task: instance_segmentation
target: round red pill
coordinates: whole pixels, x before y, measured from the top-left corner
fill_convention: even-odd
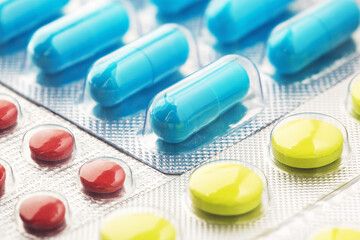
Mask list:
[[[69,158],[72,154],[74,150],[74,139],[72,135],[68,132],[64,130],[58,129],[45,129],[35,133],[30,139],[29,144],[30,150],[33,157],[40,160],[47,161],[56,161],[63,160]]]
[[[104,159],[99,159],[86,163],[80,168],[79,173],[80,180],[85,189],[90,192],[104,194],[113,193],[119,190],[123,187],[125,181],[126,175],[123,168],[118,164],[112,161]]]
[[[17,122],[18,114],[18,110],[15,104],[9,101],[5,100],[0,100],[0,130],[6,129],[16,124]]]
[[[6,178],[6,170],[3,165],[0,164],[0,188],[2,188],[4,186]]]
[[[25,227],[32,230],[42,231],[51,230],[55,229],[61,226],[65,223],[65,217],[66,209],[64,203],[60,200],[52,196],[46,195],[37,195],[28,198],[21,203],[19,210],[19,215],[24,224]]]

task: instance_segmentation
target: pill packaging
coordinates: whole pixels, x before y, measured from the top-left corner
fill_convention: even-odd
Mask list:
[[[39,73],[26,55],[27,36],[2,47],[0,82],[34,103],[28,101],[4,88],[1,90],[19,101],[23,113],[16,128],[2,136],[1,141],[6,153],[1,157],[5,168],[12,167],[13,179],[0,200],[5,209],[1,229],[10,240],[22,236],[31,237],[13,222],[7,220],[15,214],[17,201],[31,192],[55,190],[67,200],[71,214],[68,218],[69,226],[57,236],[71,239],[75,238],[98,239],[99,229],[108,214],[120,208],[151,205],[155,208],[166,209],[180,222],[181,235],[185,239],[237,239],[240,233],[243,239],[256,237],[274,228],[293,215],[358,174],[360,169],[356,165],[357,153],[356,144],[358,123],[346,111],[345,97],[350,79],[357,70],[359,55],[357,47],[360,38],[358,30],[350,40],[319,60],[305,71],[292,77],[282,77],[275,74],[264,54],[267,38],[272,28],[295,13],[305,9],[317,1],[299,0],[291,4],[288,11],[239,43],[225,47],[213,46],[214,41],[205,28],[202,17],[206,2],[198,4],[184,16],[167,17],[156,14],[156,8],[147,1],[124,2],[132,14],[130,29],[123,42],[128,43],[165,23],[176,23],[189,29],[194,40],[191,48],[190,59],[181,70],[180,75],[186,76],[227,54],[238,54],[246,57],[256,64],[261,80],[250,87],[250,93],[243,102],[248,111],[239,110],[212,123],[203,137],[199,134],[200,144],[194,146],[192,141],[185,146],[166,146],[160,149],[141,135],[146,129],[146,109],[155,94],[179,80],[179,76],[173,76],[151,89],[147,89],[138,94],[143,97],[124,103],[113,109],[96,108],[84,91],[84,78],[89,67],[97,58],[91,59],[59,75],[50,76]],[[340,166],[340,170],[307,178],[282,170],[275,166],[268,155],[269,139],[271,126],[253,136],[248,137],[305,102],[297,112],[320,112],[335,117],[343,123],[349,132],[349,158]],[[210,159],[236,159],[252,164],[263,172],[268,180],[269,201],[259,219],[239,224],[219,224],[218,220],[204,219],[192,212],[187,200],[186,188],[191,169]],[[56,168],[40,166],[25,158],[22,141],[27,131],[42,124],[57,124],[65,127],[73,133],[76,143],[76,156],[67,163]],[[77,179],[78,169],[86,162],[105,154],[109,156],[119,158],[127,163],[132,171],[134,182],[128,183],[124,196],[107,199],[98,199],[83,193]],[[64,12],[71,12],[89,2],[72,0]],[[348,80],[313,100],[306,102],[344,80]],[[47,108],[73,123],[69,124],[40,106]],[[75,125],[103,140],[107,144],[78,129]],[[184,174],[178,178],[163,174]],[[168,192],[175,192],[168,198],[163,198]],[[8,159],[15,159],[9,165],[4,162]],[[254,70],[252,75],[255,79],[258,74]],[[119,149],[132,157],[114,150]]]
[[[269,203],[263,200],[267,207],[259,218],[243,223],[227,223],[221,222],[222,219],[204,217],[195,213],[187,200],[188,183],[191,171],[143,195],[134,198],[130,201],[123,202],[120,209],[137,208],[150,205],[155,208],[167,209],[181,223],[184,239],[238,239],[239,235],[243,239],[285,239],[294,238],[307,240],[315,234],[334,227],[346,227],[358,230],[359,221],[356,211],[356,203],[357,190],[347,190],[354,185],[358,186],[360,169],[358,165],[359,151],[357,144],[359,137],[359,122],[348,113],[345,108],[346,97],[352,76],[325,93],[316,97],[290,113],[289,115],[307,112],[312,112],[324,114],[334,117],[343,123],[349,133],[349,145],[352,149],[352,157],[344,166],[310,176],[306,176],[302,173],[290,172],[277,167],[268,155],[270,133],[275,123],[241,142],[215,156],[210,161],[229,159],[241,160],[261,170],[267,178],[269,195]],[[102,217],[81,229],[72,233],[68,237],[84,236],[80,234],[88,233],[88,237],[99,234],[100,225],[105,221]],[[328,219],[328,211],[336,207],[336,212]],[[294,232],[299,232],[299,235],[293,236]],[[308,217],[303,219],[302,214]],[[342,208],[347,210],[342,212]],[[335,198],[335,207],[333,202]],[[230,221],[234,219],[226,219]]]
[[[16,219],[16,206],[20,200],[34,193],[43,193],[50,192],[59,195],[68,202],[70,215],[67,226],[62,233],[56,236],[60,236],[72,231],[91,219],[103,216],[105,212],[104,207],[111,213],[111,208],[117,209],[117,205],[127,199],[144,191],[146,192],[163,184],[172,178],[161,173],[120,152],[102,141],[82,131],[75,126],[66,122],[61,118],[38,106],[31,103],[1,86],[1,92],[19,101],[19,105],[23,111],[22,123],[10,132],[6,132],[1,137],[2,152],[1,163],[5,168],[7,173],[5,189],[1,197],[1,204],[4,208],[1,218],[3,235],[5,239],[37,238],[32,235],[26,233]],[[64,127],[73,133],[76,145],[75,155],[72,160],[58,166],[41,166],[26,158],[22,149],[22,142],[26,140],[24,136],[40,126],[44,127],[50,124]],[[128,182],[124,183],[125,191],[121,191],[120,196],[112,196],[100,199],[96,196],[84,193],[78,177],[79,170],[82,165],[100,157],[114,157],[126,172]],[[127,171],[126,165],[132,170]]]
[[[171,76],[169,80],[159,82],[156,86],[145,90],[121,104],[111,108],[103,108],[93,104],[84,90],[84,78],[90,65],[95,61],[96,57],[59,74],[52,76],[37,72],[30,59],[26,56],[25,45],[14,53],[7,53],[1,59],[3,71],[1,77],[2,83],[23,95],[48,108],[88,131],[95,134],[125,152],[148,165],[166,174],[181,174],[191,169],[219,152],[259,130],[313,96],[327,89],[355,71],[356,59],[355,42],[349,41],[331,53],[330,57],[326,56],[302,75],[297,75],[291,79],[282,79],[272,74],[264,55],[265,43],[270,30],[282,20],[275,20],[259,30],[262,34],[255,41],[253,35],[240,42],[249,42],[249,46],[233,46],[229,49],[219,49],[212,45],[211,39],[204,26],[202,16],[206,3],[197,4],[187,15],[178,18],[162,16],[156,13],[156,8],[147,1],[130,1],[125,3],[133,14],[130,20],[132,24],[128,34],[124,38],[125,43],[130,42],[135,39],[165,23],[174,23],[184,26],[189,29],[194,39],[188,62],[184,66],[178,75],[187,76],[193,72],[227,54],[239,54],[248,58],[256,64],[260,73],[261,83],[257,83],[257,73],[251,73],[251,82],[250,91],[240,105],[220,118],[205,129],[189,140],[181,144],[157,144],[147,135],[146,120],[146,110],[155,94],[179,80],[179,76]],[[296,1],[290,7],[289,13],[301,11],[312,3],[308,1]],[[87,2],[71,1],[66,11],[70,12]],[[283,82],[294,82],[291,84],[279,84]],[[4,49],[13,49],[5,45]]]

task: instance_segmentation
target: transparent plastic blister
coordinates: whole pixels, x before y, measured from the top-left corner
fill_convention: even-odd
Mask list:
[[[65,127],[59,125],[53,124],[45,124],[34,127],[25,133],[22,142],[22,149],[21,149],[23,158],[29,163],[39,168],[63,168],[72,163],[76,156],[76,143],[75,138],[73,134],[70,130]]]
[[[123,198],[129,196],[134,190],[135,184],[131,170],[127,163],[121,160],[116,158],[106,157],[99,157],[88,161],[81,166],[78,173],[78,186],[81,191],[84,195],[88,196],[90,200],[106,201],[110,201],[116,199]]]
[[[1,112],[1,118],[5,118],[6,119],[1,119],[1,123],[0,136],[2,136],[13,132],[18,128],[20,128],[23,123],[23,115],[22,110],[17,100],[9,95],[1,93],[0,96],[1,108],[5,108],[0,110],[6,112]],[[16,106],[16,110],[12,108]],[[9,104],[14,104],[10,107]]]
[[[72,219],[70,209],[67,201],[61,194],[51,191],[42,191],[40,192],[31,193],[24,196],[17,202],[14,213],[14,217],[19,231],[24,237],[32,239],[46,238],[60,236],[65,233],[70,229]]]
[[[224,135],[239,128],[243,124],[262,110],[263,106],[263,95],[260,77],[256,68],[250,60],[236,55],[229,55],[193,74],[155,96],[147,111],[147,115],[144,126],[139,135],[142,147],[156,153],[167,155],[179,155],[194,152],[207,144]]]
[[[190,175],[189,180],[190,181],[191,176],[199,169],[205,166],[208,166],[212,164],[234,164],[249,169],[259,176],[261,180],[263,185],[260,204],[251,210],[241,214],[233,214],[228,216],[210,213],[200,209],[194,205],[193,201],[191,200],[189,186],[188,187],[184,195],[184,204],[193,215],[197,218],[206,223],[211,224],[229,225],[248,224],[252,222],[257,220],[265,215],[267,211],[271,208],[271,193],[268,184],[267,179],[263,172],[255,166],[245,162],[237,160],[232,160],[229,159],[225,160],[219,160],[207,162],[194,169]],[[211,183],[208,183],[207,187],[214,195],[216,192],[215,187],[211,186]],[[247,190],[242,190],[241,186],[239,186],[239,192],[247,192]],[[214,206],[218,205],[219,206],[226,207],[219,203],[216,202]],[[228,187],[224,186],[222,190],[224,190]],[[243,203],[244,205],[246,201],[238,201]],[[224,192],[224,196],[229,197]],[[248,199],[252,199],[249,196]],[[240,199],[240,194],[238,196]]]
[[[277,123],[273,128],[271,132],[268,148],[268,155],[275,166],[284,171],[291,174],[313,177],[337,171],[343,168],[351,160],[352,150],[349,142],[348,133],[344,125],[336,119],[328,115],[317,113],[306,112],[304,113],[300,113],[286,117]],[[302,125],[301,131],[299,128],[297,133],[306,132],[308,131],[307,127],[310,122],[314,120],[329,123],[327,127],[332,126],[336,127],[341,132],[343,140],[340,157],[333,160],[327,161],[320,165],[307,167],[303,162],[313,162],[309,164],[314,164],[322,158],[326,158],[337,152],[332,149],[326,153],[322,147],[332,143],[329,140],[329,143],[323,142],[319,139],[313,139],[313,145],[307,145],[306,141],[311,139],[312,135],[310,133],[308,137],[299,138],[304,142],[293,140],[298,136],[293,136],[297,132],[289,132],[287,141],[289,141],[294,145],[289,146],[289,150],[299,148],[298,153],[299,158],[296,160],[285,160],[285,159],[290,157],[278,152],[278,150],[274,150],[273,143],[273,137],[275,132],[280,128],[285,125],[302,121],[310,121],[304,124],[299,124],[300,128]],[[309,148],[314,149],[314,154],[320,154],[316,157],[312,157],[308,156],[303,158],[300,157],[302,151],[307,151]],[[298,161],[299,167],[285,164],[284,162],[291,161],[293,165]],[[281,161],[274,156],[274,151],[278,153],[284,161]],[[313,136],[316,136],[318,130],[313,124]],[[334,135],[328,135],[328,138],[332,139]],[[300,150],[301,147],[308,149]],[[302,164],[305,167],[301,167]]]

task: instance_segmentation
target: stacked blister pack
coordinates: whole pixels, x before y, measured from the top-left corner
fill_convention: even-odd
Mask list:
[[[360,169],[358,148],[360,120],[360,78],[357,73],[360,60],[359,43],[360,8],[357,0],[184,0],[180,1],[150,0],[111,0],[101,1],[79,0],[5,0],[0,3],[0,124],[0,203],[1,239],[39,238],[125,240],[220,239],[360,239],[359,221],[354,216],[359,207],[355,205]]]

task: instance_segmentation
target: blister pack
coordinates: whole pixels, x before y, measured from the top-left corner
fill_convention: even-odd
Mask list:
[[[352,0],[276,0],[272,1],[208,0],[167,1],[157,0],[116,0],[96,1],[82,0],[42,1],[8,0],[0,3],[1,27],[4,33],[0,38],[0,80],[1,84],[0,109],[4,113],[0,120],[0,142],[4,151],[0,159],[0,202],[4,209],[0,217],[2,231],[8,239],[51,237],[74,239],[136,239],[199,239],[252,239],[269,235],[286,221],[321,198],[359,174],[357,145],[360,109],[360,86],[356,72],[360,63],[359,2]]]
[[[25,96],[46,107],[136,158],[162,172],[169,174],[181,174],[191,169],[215,154],[254,133],[313,96],[327,89],[355,71],[358,54],[354,51],[356,38],[345,43],[329,56],[325,56],[315,64],[293,77],[281,77],[272,71],[265,56],[265,44],[270,31],[282,18],[271,21],[259,30],[260,36],[249,35],[238,44],[229,45],[226,49],[218,49],[208,36],[203,17],[206,1],[199,4],[186,14],[176,18],[171,15],[157,14],[155,6],[146,1],[133,1],[123,4],[129,8],[129,21],[128,32],[124,39],[125,43],[134,42],[128,46],[97,62],[87,76],[87,69],[95,60],[118,47],[111,43],[97,48],[86,46],[76,55],[67,55],[53,63],[70,61],[73,66],[65,71],[60,71],[65,65],[57,69],[38,71],[26,50],[25,45],[9,46],[5,45],[6,52],[1,59],[3,69],[1,79],[4,84]],[[152,129],[148,129],[145,113],[155,95],[185,77],[229,53],[242,55],[250,59],[257,67],[253,66],[249,60],[242,59],[242,65],[248,73],[251,83],[246,94],[238,96],[242,101],[230,110],[228,105],[218,113],[214,113],[191,130],[187,130],[187,140],[180,143],[151,136]],[[146,43],[148,47],[144,50],[152,58],[155,74],[153,84],[142,80],[151,74],[144,62],[139,70],[134,65],[124,65],[127,71],[115,73],[127,75],[134,70],[137,74],[131,77],[137,79],[136,88],[130,84],[124,84],[124,89],[111,90],[116,82],[103,83],[90,76],[96,74],[110,62],[115,61],[119,62],[130,56],[141,59],[142,55],[129,55],[130,48],[142,48]],[[290,5],[285,17],[302,10],[311,4],[309,1],[297,1]],[[86,1],[79,3],[75,1],[70,3],[67,11],[75,16],[79,6],[86,7],[80,14],[91,10]],[[174,54],[171,62],[160,52],[169,49],[179,49],[183,56]],[[85,48],[94,49],[86,55],[95,57],[80,64],[74,64],[86,57]],[[166,23],[173,23],[183,26],[180,30],[174,25],[161,28],[157,31],[151,32]],[[178,37],[182,34],[186,43],[181,47]],[[117,36],[112,36],[113,41],[122,37],[125,32],[119,32]],[[174,35],[160,40],[161,36],[168,34],[174,30]],[[80,36],[78,42],[68,48],[76,46],[82,43]],[[21,49],[15,53],[10,50],[16,48]],[[213,70],[206,71],[216,71],[217,67],[210,65]],[[117,76],[119,81],[129,81]],[[144,35],[138,42],[133,40]],[[165,50],[157,48],[156,42]],[[244,42],[248,42],[248,46],[241,46]],[[111,95],[122,96],[116,99]],[[65,48],[60,51],[70,51]],[[226,109],[226,113],[219,116]],[[50,74],[55,71],[59,74]]]

